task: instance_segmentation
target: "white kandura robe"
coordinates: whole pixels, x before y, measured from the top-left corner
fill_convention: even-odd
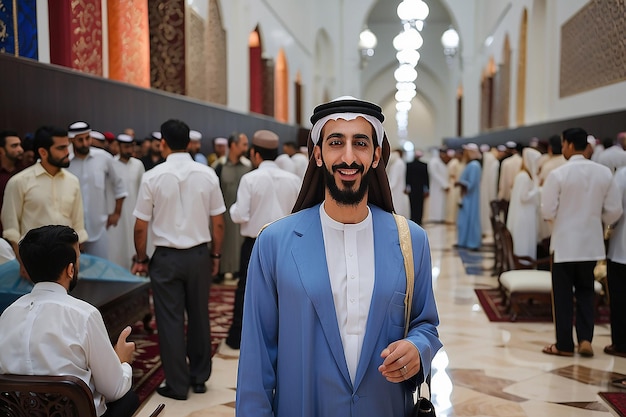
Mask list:
[[[462,198],[460,188],[454,184],[459,181],[461,175],[466,165],[460,162],[457,158],[453,158],[447,163],[449,178],[449,192],[447,193],[446,210],[446,223],[455,224],[457,220],[458,209]]]
[[[410,201],[408,195],[406,192],[406,163],[398,154],[394,152],[390,156],[386,169],[391,190],[393,203],[395,212],[409,219],[410,219]]]
[[[429,203],[428,218],[429,221],[440,222],[445,220],[447,194],[446,190],[449,186],[448,181],[448,167],[437,154],[429,161],[427,166],[429,178],[429,195],[428,199]]]
[[[134,226],[136,218],[133,215],[142,176],[145,171],[143,163],[139,160],[135,158],[130,158],[128,163],[121,162],[118,157],[115,157],[114,168],[125,184],[128,194],[124,201],[121,214],[117,226],[112,226],[107,229],[108,239],[108,252],[109,260],[125,268],[130,269],[132,265],[132,256],[136,253],[134,243]],[[108,204],[115,204],[115,200],[108,196]],[[153,249],[146,252],[150,255]],[[111,206],[109,212],[114,212]]]
[[[513,240],[513,251],[515,255],[522,256],[527,256],[533,259],[537,258],[538,216],[540,201],[540,190],[537,183],[536,174],[536,162],[540,155],[537,151],[528,148],[524,150],[524,163],[533,174],[536,180],[533,180],[527,171],[520,171],[515,177],[512,190],[507,219],[507,227],[511,233]]]
[[[490,152],[485,152],[483,155],[483,167],[480,186],[480,212],[482,235],[488,235],[493,233],[490,217],[491,213],[490,201],[497,200],[498,188],[497,190],[499,163],[500,163],[494,155]]]

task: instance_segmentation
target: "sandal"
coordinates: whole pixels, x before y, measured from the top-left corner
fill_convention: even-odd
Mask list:
[[[591,342],[584,340],[579,343],[578,352],[582,357],[593,357],[594,355],[593,349],[591,343]]]
[[[574,356],[574,352],[561,351],[557,349],[556,345],[554,343],[543,348],[542,351],[545,354],[554,355],[559,356],[570,357]]]
[[[604,353],[615,356],[624,357],[626,357],[626,352],[616,350],[614,346],[615,345],[609,345],[604,348]]]
[[[611,383],[612,386],[617,387],[622,389],[626,389],[626,378],[620,378],[622,379],[613,380]]]

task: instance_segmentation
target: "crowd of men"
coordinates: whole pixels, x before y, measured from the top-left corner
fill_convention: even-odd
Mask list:
[[[614,144],[598,144],[582,129],[569,129],[549,139],[543,152],[539,140],[523,149],[512,141],[494,148],[468,143],[459,150],[438,148],[426,164],[419,151],[407,159],[402,151],[391,152],[382,125],[384,118],[378,106],[349,97],[316,107],[308,154],[291,141],[283,144],[274,131],[258,130],[250,137],[240,132],[213,140],[213,154],[202,154],[202,134],[179,120],[167,120],[145,140],[137,140],[132,128],[118,134],[96,132],[86,121],[76,121],[63,128],[43,126],[27,139],[12,131],[0,131],[0,159],[1,231],[6,242],[3,252],[15,253],[22,277],[34,281],[33,302],[63,296],[64,309],[80,311],[86,331],[102,335],[103,321],[93,309],[65,297],[77,282],[79,251],[107,259],[139,275],[150,275],[166,383],[157,389],[159,394],[179,400],[186,400],[189,390],[202,395],[212,369],[208,300],[210,280],[238,278],[233,321],[226,343],[233,349],[242,349],[240,372],[245,376],[238,391],[238,410],[253,415],[257,407],[272,407],[272,399],[264,397],[278,388],[302,396],[310,386],[301,386],[302,374],[289,374],[268,359],[282,350],[295,360],[335,354],[340,336],[345,352],[341,367],[323,378],[364,378],[352,356],[359,356],[370,303],[375,304],[377,262],[386,263],[373,249],[375,225],[393,223],[392,210],[420,225],[425,211],[429,222],[457,224],[457,248],[478,250],[489,231],[489,202],[500,199],[509,202],[507,225],[513,236],[515,254],[536,258],[541,242],[550,239],[557,343],[545,347],[544,353],[571,357],[576,350],[571,331],[574,313],[579,355],[593,356],[593,271],[597,262],[608,258],[608,287],[611,294],[612,344],[603,350],[608,354],[626,357],[626,312],[620,303],[626,296],[626,285],[617,277],[626,273],[626,230],[622,213],[626,200],[626,133],[619,134]],[[416,309],[409,313],[416,323],[426,316],[424,324],[407,327],[409,343],[401,343],[402,337],[372,341],[385,361],[376,369],[390,382],[421,382],[440,343],[428,265],[415,265]],[[136,405],[127,382],[113,386],[94,369],[84,376],[94,392],[99,415],[127,415]],[[131,329],[125,329],[114,349],[92,350],[88,362],[100,354],[123,364],[109,369],[127,379],[133,344],[126,341]],[[335,305],[340,333],[325,346],[318,335],[305,333],[298,318],[311,321],[311,329],[326,327],[320,309]],[[426,234],[411,223],[416,259],[429,259]],[[367,266],[362,288],[340,281],[357,268],[357,261]],[[329,276],[331,287],[322,290],[308,276],[307,266]],[[407,404],[390,406],[374,401],[367,406],[394,414],[409,406],[410,392],[403,390]],[[327,263],[311,264],[296,242],[301,237],[313,255]],[[394,396],[397,392],[366,376],[364,384]],[[10,316],[32,321],[32,315],[12,306]],[[0,370],[26,374],[33,369],[7,368],[0,353]],[[336,294],[370,300],[354,307]],[[259,232],[292,212],[297,214],[268,228],[259,247]],[[52,265],[49,276],[33,263],[39,259]],[[293,250],[285,264],[273,265],[277,258]],[[301,298],[281,294],[283,284]],[[67,354],[50,339],[50,351]],[[381,247],[396,248],[389,235]],[[274,302],[287,307],[284,318]],[[241,397],[248,391],[259,403]],[[296,331],[302,340],[286,340]],[[259,376],[272,374],[272,380],[261,381]],[[294,302],[304,307],[296,315]],[[610,235],[607,254],[604,239]],[[276,403],[287,410],[293,405]]]
[[[63,128],[42,125],[33,135],[23,139],[14,131],[0,131],[0,193],[3,197],[0,217],[3,237],[2,260],[16,258],[23,278],[36,283],[32,294],[36,302],[46,303],[48,299],[37,296],[60,285],[66,292],[75,286],[80,263],[73,246],[88,254],[109,260],[137,274],[150,276],[166,384],[156,389],[161,395],[180,400],[186,399],[189,388],[195,393],[206,393],[206,382],[211,373],[211,339],[207,305],[211,278],[239,277],[234,322],[228,340],[230,346],[239,349],[247,265],[256,235],[262,226],[288,214],[295,204],[308,158],[291,141],[285,144],[282,154],[295,156],[289,173],[274,162],[279,153],[280,139],[274,132],[263,130],[255,132],[250,142],[244,133],[234,133],[228,138],[215,138],[214,153],[206,157],[201,151],[202,134],[178,120],[169,120],[144,140],[136,140],[133,128],[117,135],[95,131],[86,121],[76,121]],[[99,415],[130,415],[136,407],[136,396],[126,396],[129,387],[128,368],[111,367],[111,351],[84,347],[87,374],[79,374],[93,390]],[[29,241],[38,243],[37,251],[53,252],[54,239],[67,239],[63,265],[54,264],[48,276],[42,276],[41,267],[33,277],[34,266],[21,258]],[[76,314],[98,323],[85,324],[85,331],[101,335],[104,328],[101,317],[91,318],[95,310],[84,303],[65,297],[66,314]],[[118,355],[121,363],[130,363],[133,345],[126,342],[130,327],[120,337]],[[55,354],[45,360],[56,363],[48,372],[60,372],[60,356],[70,353],[50,339],[48,348]],[[11,370],[16,373],[45,372],[43,361],[37,369],[8,368],[3,361],[0,357],[0,372]],[[128,381],[113,387],[114,372],[122,372]],[[105,355],[109,365],[92,363],[98,355]],[[88,343],[81,339],[64,340],[70,345]],[[31,232],[37,239],[24,239]]]
[[[594,277],[604,269],[596,266],[606,264],[606,279],[610,303],[612,344],[603,348],[606,354],[626,357],[626,313],[623,302],[626,298],[626,285],[623,279],[626,268],[626,230],[623,211],[626,206],[626,132],[618,133],[614,139],[598,140],[581,128],[571,128],[544,141],[533,139],[525,148],[512,141],[495,147],[470,143],[462,146],[462,152],[445,148],[437,149],[428,163],[429,180],[428,220],[437,223],[457,224],[457,242],[454,247],[469,250],[479,250],[485,237],[491,235],[490,206],[491,201],[503,201],[507,207],[506,226],[513,238],[513,251],[516,256],[535,259],[549,255],[551,263],[556,342],[542,349],[545,354],[572,356],[577,352],[584,357],[593,356],[594,298]],[[576,343],[572,334],[572,322],[575,322]]]

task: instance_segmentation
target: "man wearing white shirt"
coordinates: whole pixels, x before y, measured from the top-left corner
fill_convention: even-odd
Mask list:
[[[130,326],[126,327],[119,336],[116,345],[112,347],[101,315],[95,307],[68,294],[78,282],[79,261],[78,234],[68,226],[54,225],[31,229],[19,244],[19,252],[30,277],[35,284],[31,292],[21,297],[5,310],[0,319],[0,373],[35,375],[73,375],[84,381],[92,392],[97,415],[106,417],[119,416],[130,417],[139,406],[138,396],[131,390],[132,372],[130,364],[135,347],[134,343],[125,341],[131,331]]]
[[[610,314],[611,336],[611,345],[605,347],[604,352],[608,354],[622,357],[626,357],[626,216],[622,215],[618,222],[614,226],[610,236],[607,257],[607,277],[608,289],[610,296]],[[626,167],[622,167],[614,174],[613,181],[618,190],[618,196],[621,200],[623,207],[626,207]],[[622,383],[626,389],[626,384]]]
[[[143,174],[136,206],[133,214],[136,218],[134,233],[136,254],[133,258],[132,273],[149,273],[153,294],[155,312],[160,344],[160,350],[166,384],[156,389],[160,395],[179,400],[186,400],[190,385],[194,393],[206,393],[206,383],[212,371],[212,353],[208,310],[209,286],[212,277],[218,273],[224,232],[224,217],[225,208],[218,178],[214,170],[194,161],[186,150],[189,142],[189,128],[183,121],[169,120],[161,125],[161,151],[166,160]],[[156,248],[151,260],[147,255],[146,250],[148,227]],[[187,330],[185,333],[185,316],[187,320]]]
[[[197,162],[208,166],[208,160],[204,154],[202,154],[201,149],[202,133],[196,130],[190,130],[190,140],[188,150],[193,159]]]
[[[132,157],[134,146],[134,140],[130,135],[124,134],[119,134],[116,139],[120,151],[114,158],[114,165],[118,175],[122,178],[128,194],[124,201],[121,214],[117,226],[107,228],[109,260],[127,269],[132,268],[132,262],[131,258],[134,251],[133,229],[135,220],[133,214],[142,177],[145,171],[143,163],[138,159]],[[110,206],[109,209],[113,210],[114,201],[113,190],[109,188],[107,202]],[[152,250],[148,250],[148,254],[152,254]]]
[[[449,175],[447,163],[451,159],[447,154],[445,149],[442,148],[435,152],[427,165],[429,181],[429,217],[428,221],[440,223],[445,221],[446,211],[446,201],[449,190]]]
[[[109,227],[117,225],[122,212],[123,201],[128,194],[122,177],[115,170],[113,157],[105,150],[91,147],[91,127],[85,122],[79,121],[70,125],[68,129],[68,135],[72,142],[74,153],[68,170],[79,179],[83,202],[85,227],[87,231],[88,237],[82,248],[86,253],[108,259],[108,237],[106,231]],[[107,189],[111,189],[115,199],[114,211],[109,213],[107,202]]]
[[[248,265],[255,240],[258,233],[266,225],[290,213],[296,201],[302,180],[296,175],[279,168],[275,162],[278,152],[279,138],[275,133],[268,130],[260,130],[254,133],[250,150],[250,160],[256,169],[242,176],[237,191],[237,199],[229,210],[233,223],[240,223],[240,232],[244,239],[241,248],[239,271],[240,275],[234,303],[233,321],[226,342],[232,349],[239,349],[241,338],[241,331],[244,296]]]
[[[617,136],[616,140],[613,146],[607,148],[597,157],[597,162],[608,167],[613,173],[620,167],[626,166],[626,132],[620,132]]]
[[[511,196],[511,192],[515,177],[521,169],[522,159],[517,150],[517,144],[512,141],[506,142],[506,147],[511,156],[501,161],[500,168],[500,172],[498,186],[498,199],[502,200],[509,201]]]
[[[572,333],[574,294],[576,299],[576,333],[578,341],[578,351],[582,356],[589,357],[593,356],[592,342],[594,326],[594,277],[593,270],[597,260],[605,259],[605,250],[603,234],[603,224],[609,225],[617,221],[622,213],[622,204],[608,168],[584,158],[583,154],[587,146],[587,133],[581,128],[566,129],[562,134],[562,151],[568,162],[550,173],[545,181],[542,192],[541,211],[544,219],[553,223],[553,228],[550,247],[552,260],[553,312],[556,330],[556,343],[545,347],[543,353],[564,356],[574,356],[574,344]]]

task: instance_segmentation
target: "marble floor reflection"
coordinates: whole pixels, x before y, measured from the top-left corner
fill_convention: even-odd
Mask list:
[[[609,325],[596,325],[593,346],[595,353],[593,358],[549,356],[541,353],[542,346],[554,342],[554,329],[552,323],[490,323],[482,310],[474,292],[475,287],[496,286],[498,280],[489,273],[494,260],[488,252],[483,252],[482,268],[473,263],[468,274],[456,250],[451,249],[455,239],[455,228],[444,225],[426,225],[431,244],[432,256],[433,281],[441,322],[439,330],[444,347],[433,361],[432,397],[438,417],[466,416],[495,416],[608,417],[615,415],[596,393],[603,391],[619,391],[610,385],[611,380],[626,376],[626,359],[605,355],[601,349],[610,342]],[[190,394],[187,401],[175,401],[154,394],[136,416],[148,417],[160,402],[167,404],[161,416],[218,417],[234,417],[234,408],[238,352],[222,344],[214,360],[213,371],[206,394]]]

